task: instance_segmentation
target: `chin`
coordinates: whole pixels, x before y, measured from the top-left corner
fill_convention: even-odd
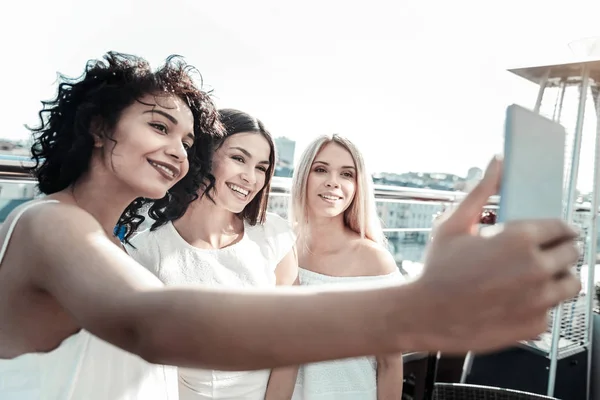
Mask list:
[[[242,206],[244,207],[227,207],[228,211],[229,211],[234,214],[239,214],[243,212],[246,206]]]
[[[320,210],[315,213],[315,214],[321,216],[319,217],[328,218],[332,218],[336,217],[342,213],[336,210]]]
[[[143,188],[139,188],[142,189],[138,192],[140,193],[144,193],[137,196],[138,197],[142,197],[154,200],[157,200],[162,198],[167,194],[168,188],[162,187],[145,187]]]

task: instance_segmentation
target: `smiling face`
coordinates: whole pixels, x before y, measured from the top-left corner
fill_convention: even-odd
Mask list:
[[[356,165],[350,153],[342,146],[334,142],[330,142],[322,147],[316,156],[307,179],[307,203],[309,215],[321,217],[333,217],[341,215],[348,209],[354,198],[356,190]]]
[[[111,137],[100,134],[95,134],[95,146],[93,156],[96,160],[96,164],[106,172],[114,175],[120,182],[123,191],[131,191],[134,196],[156,199],[164,197],[166,192],[188,172],[189,167],[187,152],[194,142],[194,121],[192,113],[188,106],[178,97],[146,95],[122,111]]]
[[[229,136],[217,150],[213,158],[213,174],[216,180],[214,193],[212,197],[217,205],[233,213],[238,214],[248,205],[265,186],[267,179],[267,172],[270,166],[269,157],[272,150],[267,140],[262,134],[254,132],[244,132]]]

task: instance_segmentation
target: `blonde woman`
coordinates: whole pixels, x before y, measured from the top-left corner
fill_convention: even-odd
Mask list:
[[[338,135],[319,137],[310,144],[303,154],[293,177],[291,208],[291,219],[298,235],[299,269],[300,284],[305,285],[352,285],[368,283],[378,285],[401,280],[401,275],[391,255],[385,248],[385,238],[376,211],[370,176],[366,171],[363,157],[353,143]],[[392,354],[379,357],[361,357],[303,365],[299,371],[293,399],[315,399],[362,400],[392,398],[397,399],[401,398],[403,378],[402,354]]]

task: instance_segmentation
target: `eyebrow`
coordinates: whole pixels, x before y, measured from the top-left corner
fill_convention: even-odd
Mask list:
[[[178,124],[178,120],[174,117],[168,113],[161,110],[156,109],[152,108],[154,109],[144,111],[144,115],[146,113],[156,113],[163,116],[169,120],[174,124],[176,125]]]
[[[316,161],[312,164],[322,164],[328,166],[330,166],[330,164],[324,161]],[[353,166],[343,166],[340,168],[345,169],[351,169],[355,170],[357,169]]]
[[[251,158],[253,158],[251,154],[246,149],[239,147],[235,146],[237,147],[230,147],[230,149],[234,149],[238,150],[243,153],[246,157]],[[270,162],[267,160],[262,160],[264,161],[260,161],[259,164],[263,164],[270,165]]]
[[[161,110],[155,109],[150,109],[152,110],[147,110],[143,112],[144,114],[149,113],[153,114],[155,113],[163,116],[173,123],[174,125],[178,125],[178,120],[174,117],[168,113]],[[195,140],[195,135],[191,132],[187,134],[187,137],[193,139],[191,140]]]

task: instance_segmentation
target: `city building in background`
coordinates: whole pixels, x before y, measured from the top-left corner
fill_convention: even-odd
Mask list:
[[[277,157],[275,169],[275,176],[284,177],[292,177],[293,172],[294,162],[295,148],[296,142],[292,140],[285,137],[279,137],[274,139],[275,144],[276,148]]]
[[[30,156],[30,146],[31,144],[25,141],[13,141],[5,139],[0,139],[0,154],[5,155],[23,156],[28,157]]]

